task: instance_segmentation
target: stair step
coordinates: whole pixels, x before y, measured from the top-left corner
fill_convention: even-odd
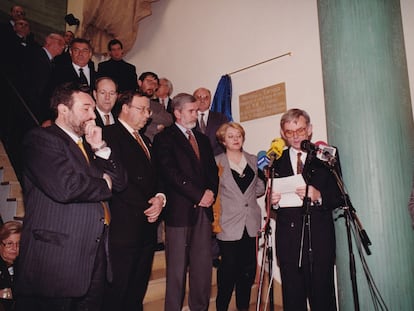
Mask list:
[[[23,195],[21,186],[19,182],[17,181],[11,181],[9,182],[11,187],[10,190],[10,197],[16,198],[18,199],[23,198]]]
[[[7,200],[0,205],[0,214],[3,221],[4,222],[15,220],[14,218],[16,214],[17,206],[17,200],[13,198],[12,199],[8,198]]]

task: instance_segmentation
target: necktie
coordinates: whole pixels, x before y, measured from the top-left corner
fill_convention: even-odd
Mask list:
[[[89,158],[87,154],[84,146],[83,143],[82,139],[79,139],[77,142],[78,147],[80,148],[84,156],[88,163],[89,165]]]
[[[201,116],[200,121],[200,129],[203,134],[205,133],[206,129],[206,125],[204,119],[204,113],[201,113],[200,116]]]
[[[198,146],[195,138],[191,130],[187,130],[186,132],[188,135],[188,139],[198,159],[200,159],[200,154]]]
[[[109,225],[111,218],[108,206],[107,206],[106,202],[102,201],[100,202],[104,211],[104,223],[107,225]],[[82,152],[88,163],[89,165],[89,158],[86,152],[85,148],[81,139],[80,138],[77,142],[78,147],[80,148]]]
[[[88,86],[88,84],[89,86],[88,81],[83,71],[83,68],[79,68],[79,80],[80,84]]]
[[[162,105],[165,109],[165,100],[164,99],[160,99],[161,106]]]
[[[303,170],[303,161],[302,163],[301,157],[302,153],[298,152],[297,155],[297,174],[302,174]]]
[[[106,114],[104,115],[105,119],[105,126],[111,125],[110,124],[110,118],[109,114]]]
[[[137,141],[143,150],[148,159],[150,160],[151,158],[150,154],[147,147],[146,146],[142,138],[138,132],[139,131],[134,131],[133,134],[135,137]]]

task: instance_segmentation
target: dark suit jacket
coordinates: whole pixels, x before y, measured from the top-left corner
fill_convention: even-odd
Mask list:
[[[207,122],[206,127],[205,135],[207,135],[210,141],[211,145],[213,149],[214,155],[217,155],[224,152],[224,148],[221,145],[217,140],[216,136],[216,132],[221,125],[229,121],[227,117],[223,114],[218,112],[210,111],[209,114]],[[196,128],[199,132],[201,130],[200,129],[198,121],[197,122]]]
[[[148,200],[154,196],[158,191],[155,167],[152,162],[148,160],[143,150],[136,140],[119,121],[114,124],[103,128],[105,140],[114,152],[120,155],[122,163],[128,175],[128,183],[126,189],[120,192],[114,192],[110,205],[112,217],[110,232],[110,242],[120,245],[125,245],[133,247],[138,247],[148,243],[156,244],[156,223],[148,223],[147,218],[143,213],[149,206]],[[142,136],[148,148],[151,153],[151,145],[147,137]]]
[[[77,144],[61,129],[56,125],[46,128],[36,128],[29,132],[23,143],[24,167],[23,182],[25,209],[25,215],[20,249],[19,272],[17,279],[17,291],[25,295],[38,295],[48,297],[79,297],[85,295],[90,285],[97,249],[104,230],[104,212],[100,201],[109,200],[112,194],[102,176],[104,171],[112,177],[113,189],[119,191],[125,187],[126,175],[121,166],[112,153],[108,160],[96,157],[91,153],[89,144],[84,143],[89,155],[90,163],[89,165]]]
[[[54,64],[49,58],[45,50],[41,47],[36,47],[31,50],[31,54],[28,61],[27,72],[28,77],[27,86],[27,98],[28,104],[40,123],[48,119],[52,119],[53,115],[50,106],[49,100],[51,95],[48,87],[50,84]]]
[[[128,90],[134,91],[138,88],[137,81],[136,67],[133,65],[124,61],[125,60],[116,61],[112,59],[108,59],[110,60],[99,63],[98,68],[98,76],[101,77],[105,76],[110,77],[117,82],[119,91],[122,92]]]
[[[212,222],[212,208],[207,208],[197,207],[206,189],[211,189],[217,197],[218,181],[218,173],[217,168],[210,144],[207,137],[201,133],[193,131],[199,147],[201,159],[198,160],[188,140],[178,127],[175,124],[154,137],[154,157],[158,165],[160,179],[165,183],[165,187],[167,198],[167,204],[164,211],[166,225],[170,226],[181,227],[193,225],[199,212],[206,212]]]
[[[311,207],[311,228],[314,263],[326,262],[333,263],[335,256],[335,234],[332,215],[332,210],[340,206],[341,202],[339,189],[336,185],[335,178],[323,162],[316,158],[309,162],[309,155],[305,164],[303,174],[305,181],[316,188],[321,192],[322,200],[322,206],[316,207]],[[298,263],[301,237],[302,224],[304,209],[301,207],[293,207],[291,208],[279,208],[277,211],[276,224],[276,248],[278,259],[281,264],[286,263]],[[277,177],[285,177],[293,175],[293,171],[289,154],[289,149],[285,150],[280,158],[274,162],[274,166]],[[304,253],[306,256],[307,250],[305,245]]]
[[[59,85],[66,82],[81,82],[78,74],[73,66],[71,62],[69,63],[64,63],[56,65],[53,71],[51,82],[51,88],[52,92],[49,92],[52,94],[53,90]],[[90,70],[90,82],[89,86],[91,91],[95,88],[96,73],[93,65],[89,63],[88,66]]]

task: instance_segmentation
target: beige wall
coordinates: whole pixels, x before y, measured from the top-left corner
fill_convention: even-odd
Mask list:
[[[310,112],[314,125],[315,138],[326,140],[325,119],[316,1],[302,0],[285,1],[275,0],[250,1],[244,0],[217,0],[203,1],[168,0],[153,2],[153,15],[143,20],[140,25],[137,42],[126,58],[136,65],[138,73],[149,70],[171,79],[174,85],[174,93],[183,92],[191,92],[199,86],[207,86],[214,93],[221,75],[291,51],[293,56],[278,59],[232,76],[233,88],[233,114],[235,121],[239,121],[238,96],[251,91],[282,82],[286,82],[287,100],[288,108],[295,107],[303,108]],[[279,136],[279,124],[280,114],[243,123],[247,133],[246,150],[252,153],[268,149],[271,139]]]

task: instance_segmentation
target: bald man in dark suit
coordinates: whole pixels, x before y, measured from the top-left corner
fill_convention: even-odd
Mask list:
[[[216,136],[216,132],[221,125],[229,121],[227,117],[223,114],[219,112],[215,112],[210,110],[211,102],[211,94],[210,90],[202,87],[195,90],[193,95],[197,100],[199,104],[198,118],[196,128],[199,131],[208,136],[210,142],[213,149],[214,155],[217,155],[224,152],[224,148],[217,140]]]

